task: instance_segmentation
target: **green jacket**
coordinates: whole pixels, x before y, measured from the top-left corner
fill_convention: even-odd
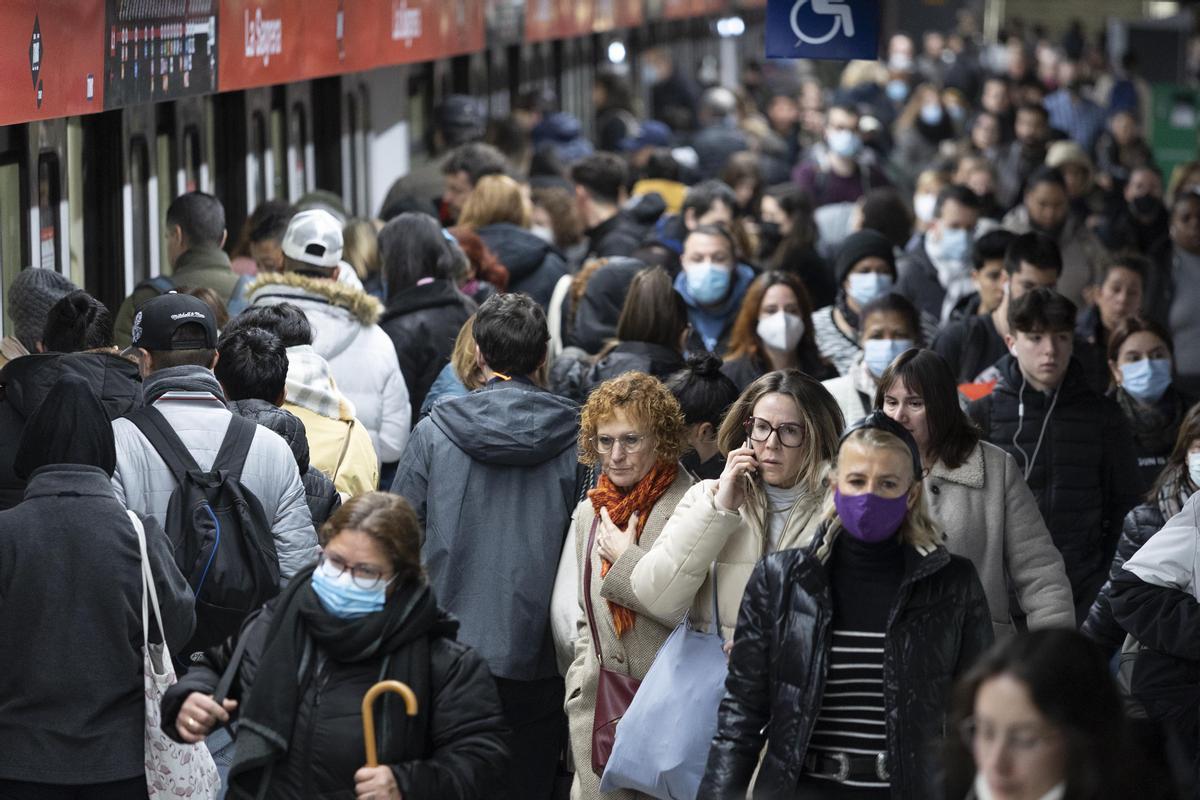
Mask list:
[[[176,261],[171,277],[176,286],[187,288],[204,287],[214,290],[228,305],[240,277],[232,271],[229,258],[219,247],[195,247],[183,252]],[[132,325],[136,309],[159,293],[154,287],[142,285],[123,301],[115,322],[115,339],[118,346],[124,348],[131,344]]]

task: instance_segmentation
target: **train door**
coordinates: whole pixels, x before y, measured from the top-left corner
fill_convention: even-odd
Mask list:
[[[25,223],[29,210],[28,191],[22,187],[25,182],[27,145],[26,140],[27,126],[0,127],[0,324],[4,336],[12,334],[12,323],[6,313],[8,288],[16,277],[29,262]]]
[[[68,162],[67,119],[55,119],[28,124],[28,158],[32,168],[33,181],[28,189],[30,240],[35,243],[35,250],[32,254],[32,265],[55,271],[70,276],[71,241],[69,235],[69,219],[67,174]]]
[[[158,122],[154,105],[128,107],[121,111],[125,146],[123,184],[121,193],[124,289],[127,295],[141,281],[169,270],[160,260],[161,253],[158,175],[159,171],[158,146]]]
[[[342,201],[348,213],[354,216],[365,216],[370,214],[370,177],[368,152],[371,138],[371,131],[369,94],[365,85],[357,75],[348,75],[342,77],[342,125],[341,138],[342,172],[341,191]]]
[[[284,86],[284,98],[286,118],[286,179],[287,189],[286,200],[294,204],[304,194],[315,189],[315,154],[312,131],[312,92],[310,83],[295,83]]]

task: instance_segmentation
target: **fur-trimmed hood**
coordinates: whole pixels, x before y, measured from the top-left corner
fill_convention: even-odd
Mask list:
[[[291,302],[291,298],[320,299],[333,306],[347,310],[362,325],[376,324],[383,310],[380,301],[362,290],[333,280],[316,278],[293,272],[259,273],[247,289],[246,295],[250,303],[269,296],[279,298],[276,302]]]
[[[314,338],[313,346],[317,353],[331,362],[345,352],[362,348],[382,312],[382,305],[378,300],[362,290],[338,282],[287,272],[260,274],[248,288],[246,296],[250,304],[265,305],[287,302],[295,304],[303,310],[313,328]]]

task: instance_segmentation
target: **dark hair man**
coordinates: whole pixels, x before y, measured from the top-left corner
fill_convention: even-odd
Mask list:
[[[1076,306],[1052,289],[1036,288],[1009,303],[1006,342],[1011,351],[996,364],[1000,377],[993,393],[971,404],[968,411],[988,441],[1012,454],[1034,494],[1055,544],[1062,554],[1075,601],[1077,624],[1083,621],[1108,572],[1125,515],[1137,502],[1138,481],[1131,434],[1117,402],[1090,389],[1078,361],[1073,358]]]
[[[508,798],[549,798],[565,725],[562,715],[563,691],[549,634],[549,603],[564,535],[578,495],[576,462],[577,408],[572,402],[540,389],[530,378],[546,358],[549,335],[543,310],[525,294],[494,295],[480,307],[473,324],[477,362],[487,380],[485,386],[467,395],[443,400],[415,428],[391,489],[411,502],[426,530],[422,556],[441,605],[461,621],[460,640],[481,652],[495,678],[513,739]]]

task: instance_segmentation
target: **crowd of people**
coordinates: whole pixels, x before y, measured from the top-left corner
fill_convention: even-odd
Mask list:
[[[177,196],[165,213],[169,274],[144,281],[114,310],[49,269],[24,269],[6,293],[14,333],[0,347],[0,799],[184,797],[186,780],[220,784],[227,798],[626,800],[645,797],[1080,800],[1193,798],[1200,779],[1200,371],[1200,160],[1163,174],[1147,141],[1148,95],[1132,52],[1114,61],[1076,27],[1063,42],[1018,24],[985,46],[967,30],[890,37],[879,60],[852,62],[829,84],[808,64],[748,64],[738,87],[702,86],[663,48],[641,57],[645,109],[622,72],[597,75],[592,140],[542,92],[520,96],[510,117],[489,120],[479,100],[451,95],[436,111],[429,160],[395,183],[375,219],[352,219],[329,191],[257,207],[232,238],[221,201],[200,191]],[[386,696],[364,732],[362,696],[385,679],[406,683],[417,703]],[[696,631],[721,642],[720,666],[678,655]],[[176,677],[160,698],[147,688],[160,669]]]

